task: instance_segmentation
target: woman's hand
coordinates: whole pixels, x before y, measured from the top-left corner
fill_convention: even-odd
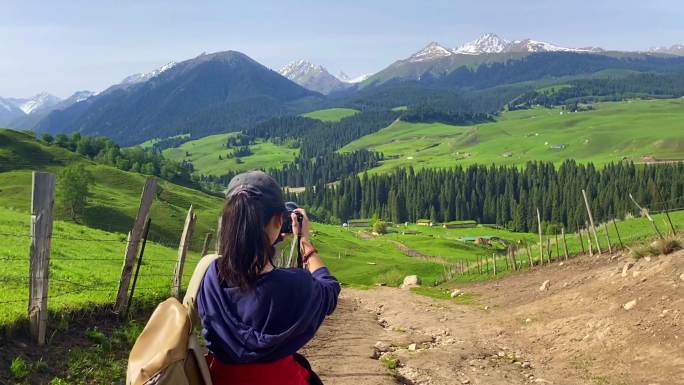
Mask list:
[[[291,214],[292,225],[293,233],[296,237],[300,233],[302,240],[306,239],[307,240],[309,239],[310,223],[309,219],[305,210],[301,208],[296,208]],[[301,234],[300,231],[300,224],[297,219],[297,214],[300,214],[303,218],[301,225]]]

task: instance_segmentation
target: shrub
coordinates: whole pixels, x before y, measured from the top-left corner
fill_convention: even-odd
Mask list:
[[[10,370],[14,378],[19,380],[25,378],[29,375],[30,371],[30,366],[22,357],[17,357],[12,360],[10,367]]]
[[[387,230],[387,225],[385,222],[381,221],[376,221],[374,225],[373,226],[373,231],[378,234],[386,234]]]
[[[671,238],[659,239],[653,242],[652,247],[657,253],[662,255],[666,255],[679,250],[682,250],[682,243],[678,238]]]

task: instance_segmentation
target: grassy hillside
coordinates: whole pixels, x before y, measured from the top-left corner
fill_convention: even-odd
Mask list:
[[[619,161],[625,158],[639,162],[645,156],[652,156],[658,159],[684,159],[684,141],[681,134],[684,130],[684,99],[669,100],[646,100],[596,104],[593,111],[568,113],[558,109],[537,108],[530,110],[504,112],[498,121],[474,126],[454,126],[438,123],[410,123],[399,121],[378,132],[359,139],[344,147],[341,151],[350,151],[365,148],[383,152],[389,158],[375,172],[402,166],[427,167],[446,167],[462,164],[522,164],[530,160],[543,160],[557,162],[570,158],[602,164]],[[555,144],[565,148],[554,149]]]
[[[10,130],[0,130],[0,166],[0,199],[0,207],[9,208],[28,213],[30,209],[32,171],[48,171],[58,174],[64,166],[78,162],[83,163],[93,176],[94,180],[88,206],[83,217],[79,219],[80,224],[93,228],[125,234],[130,230],[139,206],[140,195],[146,179],[144,175],[122,171],[112,167],[94,163],[56,146],[49,146],[37,141],[28,135]],[[188,209],[192,203],[197,213],[198,219],[192,247],[199,248],[206,232],[215,231],[217,217],[223,204],[222,199],[212,196],[162,180],[158,180],[159,189],[151,211],[153,225],[150,231],[150,237],[160,242],[173,244],[178,242]],[[55,211],[56,219],[71,220],[57,198]],[[56,194],[60,195],[59,176]]]
[[[323,121],[327,121],[338,122],[344,118],[357,114],[359,111],[355,109],[343,108],[329,108],[331,109],[326,109],[314,111],[304,114],[302,116],[313,119],[317,119]]]
[[[259,142],[249,147],[254,154],[240,158],[241,164],[235,158],[226,160],[226,154],[230,151],[225,146],[227,139],[236,133],[226,133],[205,137],[187,142],[176,148],[167,149],[163,151],[164,156],[170,159],[178,161],[188,160],[193,162],[196,172],[208,175],[224,175],[231,171],[243,171],[255,169],[261,169],[280,168],[282,164],[290,162],[298,154],[298,149],[289,148],[266,141]],[[223,159],[219,160],[219,154]]]

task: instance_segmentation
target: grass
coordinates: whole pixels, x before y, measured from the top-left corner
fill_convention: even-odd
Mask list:
[[[225,157],[230,151],[226,146],[227,139],[236,133],[225,133],[205,137],[187,142],[176,148],[167,149],[163,151],[165,157],[177,161],[188,160],[192,162],[196,172],[207,175],[224,175],[230,172],[236,172],[258,169],[267,170],[273,168],[281,168],[283,164],[290,163],[298,153],[298,149],[276,144],[269,141],[259,141],[255,144],[250,146],[253,154],[249,156],[241,157],[239,162],[236,158],[229,159]],[[219,161],[219,154],[223,159]]]
[[[157,138],[153,138],[141,143],[137,145],[138,147],[147,148],[152,148],[153,145],[161,141],[163,139]],[[166,139],[183,138],[188,138],[192,135],[188,134],[180,134],[168,138]]]
[[[432,168],[452,167],[458,165],[485,164],[520,165],[531,160],[538,160],[559,163],[569,158],[601,165],[626,159],[640,162],[644,156],[653,156],[661,160],[684,159],[684,140],[681,133],[684,129],[684,99],[640,100],[596,104],[594,110],[574,113],[563,112],[559,109],[536,108],[529,110],[506,112],[495,122],[469,126],[456,126],[439,123],[410,123],[399,121],[375,133],[362,137],[339,150],[345,152],[366,148],[383,152],[387,159],[371,172],[385,172],[397,167]],[[552,149],[553,144],[564,144],[566,149]]]
[[[329,109],[325,109],[314,111],[307,113],[301,115],[304,117],[320,120],[322,121],[337,122],[347,117],[352,116],[360,112],[356,109],[344,108],[331,108]]]

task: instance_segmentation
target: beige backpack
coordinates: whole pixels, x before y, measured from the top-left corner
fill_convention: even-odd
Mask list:
[[[129,355],[126,384],[131,385],[212,385],[208,367],[205,360],[203,351],[194,332],[195,328],[201,326],[196,305],[196,297],[202,280],[210,264],[220,256],[208,255],[200,259],[192,275],[183,303],[172,297],[159,304],[151,316],[143,331],[137,339]]]

